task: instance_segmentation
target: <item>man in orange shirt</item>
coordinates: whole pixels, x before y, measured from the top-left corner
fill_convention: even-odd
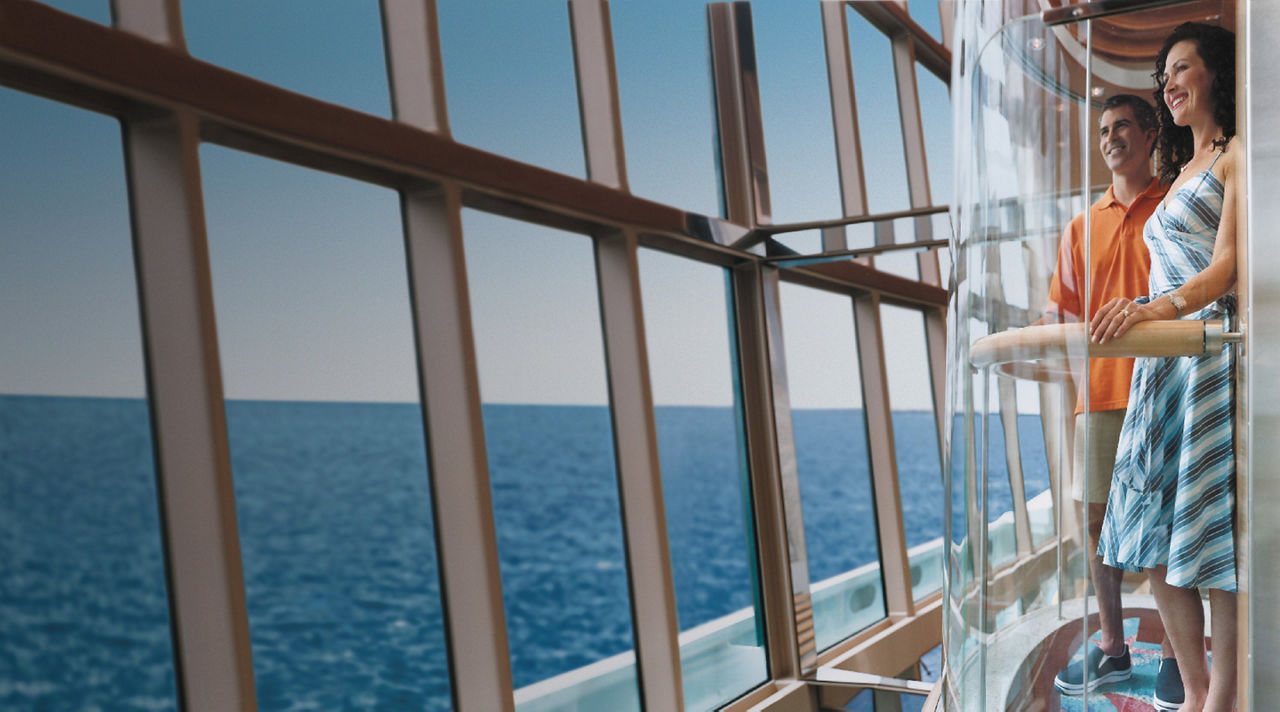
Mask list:
[[[1085,273],[1084,214],[1075,217],[1064,232],[1049,294],[1049,306],[1039,323],[1088,322],[1095,311],[1114,297],[1147,293],[1150,258],[1142,237],[1144,225],[1168,189],[1152,176],[1151,156],[1157,134],[1155,110],[1143,98],[1121,93],[1105,100],[1099,126],[1099,147],[1112,176],[1112,186],[1090,209],[1088,312],[1085,316]],[[1128,401],[1133,359],[1093,358],[1089,364],[1088,418],[1086,428],[1084,378],[1080,379],[1077,402],[1072,487],[1073,500],[1088,503],[1089,538],[1087,555],[1098,602],[1101,644],[1090,649],[1084,660],[1071,664],[1055,677],[1055,685],[1063,694],[1080,695],[1102,684],[1128,679],[1132,674],[1130,655],[1124,640],[1120,585],[1123,571],[1105,565],[1095,553],[1109,494],[1118,440]],[[1176,675],[1176,666],[1161,665],[1162,676]],[[1173,658],[1167,642],[1162,644],[1164,658]],[[1090,455],[1086,464],[1084,454],[1086,438]]]

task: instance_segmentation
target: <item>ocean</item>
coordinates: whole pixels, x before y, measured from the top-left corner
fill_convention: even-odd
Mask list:
[[[417,404],[230,401],[227,416],[259,709],[448,710],[449,691],[425,442]],[[169,710],[177,704],[148,410],[142,400],[0,395],[0,710]],[[514,684],[524,686],[631,649],[633,641],[609,410],[603,406],[484,405],[484,419]],[[731,408],[659,407],[655,412],[680,629],[686,629],[753,605],[756,578],[741,426]],[[819,581],[876,559],[878,550],[861,411],[799,409],[793,416],[811,581]],[[944,500],[932,413],[902,412],[893,417],[908,547],[941,537]],[[1044,462],[1037,417],[1021,417],[1024,460]],[[1009,509],[1008,486],[999,487],[1003,464],[992,457],[991,513]],[[1029,497],[1048,486],[1041,471],[1028,466]]]

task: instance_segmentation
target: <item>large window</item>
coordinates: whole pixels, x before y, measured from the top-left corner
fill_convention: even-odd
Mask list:
[[[871,485],[864,410],[862,404],[852,302],[848,297],[784,283],[780,295],[798,473],[803,510],[804,529],[817,648],[823,649],[885,616],[878,536]]]
[[[540,709],[540,698],[574,677],[563,677],[593,663],[631,676],[608,703],[612,709],[638,708],[630,600],[592,243],[589,238],[469,210],[463,220],[486,441],[512,669],[517,701]],[[584,685],[575,694],[592,692]]]
[[[724,269],[653,251],[640,253],[646,329],[668,532],[679,621],[685,706],[687,710],[710,710],[768,679],[763,638],[763,620],[756,607],[758,583],[736,353],[734,346],[727,275]]]
[[[799,11],[796,5],[788,3],[757,3],[752,6],[761,110],[764,119],[765,143],[768,149],[769,186],[773,220],[778,223],[826,219],[842,215],[831,112],[821,16],[816,3]]]
[[[904,529],[911,567],[912,589],[915,599],[941,588],[941,576],[943,520],[940,504],[944,497],[939,439],[925,335],[923,315],[917,311],[882,304],[881,321],[885,339],[886,369],[891,400],[895,451]]]
[[[457,141],[579,178],[586,175],[568,14],[564,3],[498,3],[463,0],[437,0],[451,133]]]
[[[699,0],[657,0],[653,2],[617,2],[610,5],[629,182],[632,193],[706,215],[721,215],[720,182],[716,167],[717,154],[716,133],[708,40],[706,3]]]
[[[894,76],[892,48],[889,38],[851,7],[847,11],[850,49],[856,97],[859,108],[858,118],[863,166],[866,177],[867,207],[873,213],[908,209],[910,205],[896,82],[888,80]]]
[[[189,50],[195,56],[240,73],[327,101],[379,116],[389,117],[391,109],[383,47],[380,13],[375,3],[354,3],[337,0],[320,0],[307,4],[239,0],[181,0],[184,33]]]
[[[0,266],[0,481],[0,709],[178,709],[150,422],[148,414],[124,167],[118,124],[112,119],[0,88]]]
[[[450,695],[421,410],[419,406],[403,241],[396,193],[381,188],[207,145],[201,154],[226,407],[258,703],[262,710],[286,710],[305,705],[328,709],[450,709]]]

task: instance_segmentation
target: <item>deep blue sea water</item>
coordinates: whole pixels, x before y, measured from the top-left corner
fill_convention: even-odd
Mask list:
[[[325,709],[448,710],[449,692],[425,445],[420,410],[413,404],[232,402],[227,413],[257,689],[261,710]],[[147,409],[141,400],[3,397],[0,405],[0,710],[176,709],[166,591]],[[485,405],[485,428],[513,673],[519,687],[626,650],[633,645],[616,473],[608,410],[603,407]],[[679,620],[682,630],[752,605],[755,576],[741,427],[730,408],[659,407],[656,416]],[[793,417],[811,577],[814,582],[876,559],[877,553],[862,419],[859,411],[797,411]],[[894,417],[908,545],[941,536],[943,497],[932,415],[906,412]],[[992,512],[1008,509],[1008,492],[992,485]]]

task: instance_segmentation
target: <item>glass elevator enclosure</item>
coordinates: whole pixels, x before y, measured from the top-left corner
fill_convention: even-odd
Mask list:
[[[961,3],[957,13],[953,88],[957,145],[953,292],[948,317],[947,523],[948,541],[944,638],[947,660],[945,710],[1109,709],[1103,698],[1059,700],[1052,681],[1097,627],[1087,556],[1088,515],[1072,497],[1073,461],[1094,462],[1075,440],[1091,418],[1089,379],[1094,358],[1186,354],[1225,348],[1222,322],[1156,322],[1099,348],[1087,342],[1081,317],[1101,305],[1084,303],[1075,313],[1051,302],[1050,290],[1066,229],[1080,215],[1082,234],[1091,234],[1086,207],[1105,196],[1112,177],[1099,152],[1099,122],[1104,101],[1115,94],[1133,94],[1152,101],[1154,59],[1170,30],[1188,19],[1236,28],[1234,2],[1172,3]],[[1126,635],[1158,649],[1163,629],[1143,576],[1128,574],[1123,582]],[[1094,274],[1057,275],[1066,290],[1090,295]]]

